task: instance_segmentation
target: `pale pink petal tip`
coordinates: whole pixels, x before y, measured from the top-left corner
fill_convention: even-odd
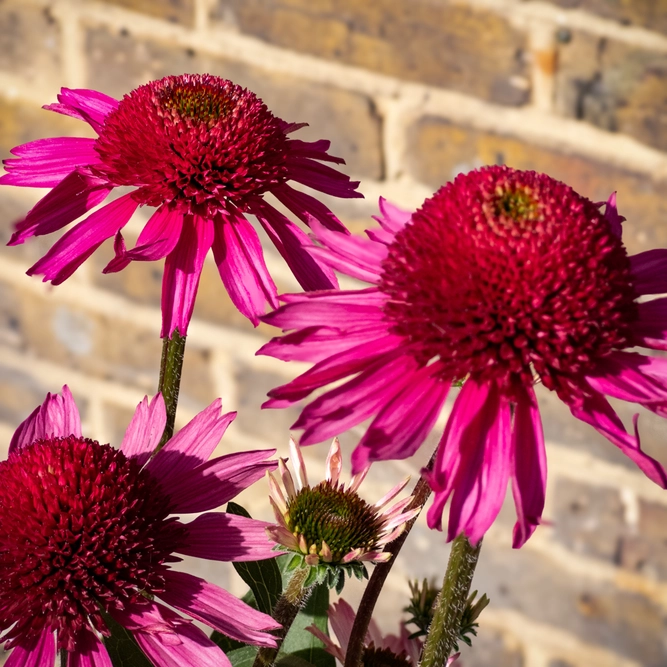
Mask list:
[[[290,438],[289,443],[289,447],[292,457],[292,464],[296,479],[296,488],[297,492],[309,485],[308,481],[306,468],[300,448],[293,438]]]
[[[340,478],[340,474],[342,469],[342,459],[341,450],[338,438],[334,438],[327,456],[325,470],[325,479],[335,485],[337,485]]]

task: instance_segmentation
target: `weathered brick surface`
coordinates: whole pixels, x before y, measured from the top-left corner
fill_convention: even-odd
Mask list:
[[[189,26],[193,24],[194,20],[195,6],[195,0],[109,0],[109,4],[115,5],[155,17],[163,19],[171,23],[177,23]]]
[[[471,637],[473,644],[471,648],[462,643],[458,646],[461,650],[460,663],[466,667],[527,667],[522,654],[517,648],[508,646],[501,634],[488,628],[483,627],[478,630],[478,637]]]
[[[635,252],[667,243],[667,228],[663,223],[667,213],[667,203],[663,195],[665,188],[664,183],[653,181],[645,175],[637,174],[573,154],[536,146],[518,138],[477,130],[428,116],[414,124],[409,131],[411,151],[407,159],[407,165],[416,178],[436,189],[459,173],[487,164],[505,164],[520,169],[529,169],[544,172],[571,185],[575,190],[594,201],[605,201],[612,191],[617,191],[619,209],[627,219],[624,240],[630,252]]]
[[[14,74],[35,85],[42,86],[48,89],[56,85],[61,76],[61,37],[59,27],[48,8],[32,7],[25,3],[4,1],[0,5],[0,70]]]
[[[584,120],[603,129],[630,135],[647,144],[663,150],[667,149],[667,119],[665,112],[667,101],[667,55],[609,40],[578,31],[573,33],[569,42],[559,45],[559,67],[556,79],[556,107],[562,114]]]
[[[655,504],[642,501],[640,505],[639,524],[635,533],[624,538],[621,544],[620,555],[621,564],[625,567],[645,574],[654,578],[667,579],[667,509]]]
[[[555,500],[553,521],[556,539],[574,552],[594,556],[613,563],[618,561],[619,548],[622,537],[627,531],[624,520],[624,512],[619,493],[615,489],[600,487],[593,487],[563,479],[557,479],[554,495]]]
[[[360,3],[353,0],[329,0],[276,2],[272,0],[218,0],[213,18],[230,23],[242,31],[286,48],[354,65],[400,78],[455,89],[504,104],[519,105],[527,102],[528,94],[524,80],[527,75],[526,38],[506,21],[492,12],[446,3],[416,0],[408,4],[389,0]]]
[[[582,9],[619,22],[625,25],[634,25],[648,28],[656,31],[667,32],[667,3],[663,0],[553,0],[553,4],[569,9]]]

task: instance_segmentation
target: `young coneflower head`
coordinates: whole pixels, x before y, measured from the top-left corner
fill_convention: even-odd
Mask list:
[[[306,564],[312,566],[322,565],[343,566],[358,562],[382,562],[390,559],[390,554],[383,551],[384,546],[400,535],[409,521],[418,514],[419,509],[405,510],[412,500],[411,496],[391,504],[407,484],[407,479],[395,487],[373,506],[359,496],[358,490],[368,471],[368,467],[355,475],[347,487],[340,480],[342,457],[338,440],[334,438],[327,457],[325,480],[314,486],[309,485],[304,462],[298,445],[291,439],[290,447],[294,476],[289,472],[284,459],[279,459],[279,470],[284,491],[272,471],[267,473],[270,486],[270,500],[278,525],[268,527],[267,532],[276,543],[303,557]]]
[[[151,458],[164,430],[166,415],[162,396],[140,403],[119,449],[82,437],[78,410],[66,386],[61,396],[49,394],[43,404],[15,432],[7,460],[0,463],[0,633],[12,652],[6,663],[7,667],[33,666],[54,667],[56,650],[68,651],[70,665],[110,667],[111,661],[102,639],[111,635],[106,619],[110,617],[129,631],[154,666],[230,664],[218,646],[191,622],[193,618],[239,641],[273,647],[276,641],[267,631],[280,627],[274,620],[248,606],[223,589],[200,578],[170,569],[181,554],[224,562],[266,559],[275,555],[265,533],[266,523],[210,510],[230,500],[276,464],[268,459],[272,451],[245,452],[207,460],[235,414],[221,414],[219,400],[198,415]],[[201,513],[196,519],[185,524],[173,513]]]
[[[263,198],[269,192],[297,219],[308,225],[312,219],[331,229],[348,234],[341,222],[320,201],[288,184],[292,181],[336,197],[360,197],[356,183],[324,162],[343,164],[343,160],[328,154],[329,141],[305,142],[288,136],[306,124],[288,123],[273,115],[257,95],[225,79],[205,74],[183,74],[149,82],[117,100],[95,91],[62,89],[57,102],[44,108],[88,122],[98,136],[94,139],[65,137],[37,140],[12,149],[16,158],[5,161],[6,174],[0,178],[0,185],[53,188],[18,225],[8,245],[20,244],[31,237],[57,232],[101,203],[115,187],[134,188],[84,219],[63,235],[27,273],[42,275],[54,284],[62,283],[107,239],[115,235],[115,256],[103,272],[118,272],[132,261],[165,260],[162,298],[163,336],[170,336],[175,329],[186,336],[205,256],[211,248],[222,280],[235,306],[255,324],[268,305],[277,306],[276,288],[264,262],[260,239],[246,216],[255,215],[303,288],[309,290],[336,287],[334,273],[308,253],[309,239],[302,229]],[[133,249],[127,249],[121,231],[139,205],[156,207]]]
[[[331,383],[338,384],[305,406],[293,428],[305,429],[300,444],[313,444],[373,418],[352,457],[354,473],[374,460],[411,457],[433,427],[452,385],[459,388],[429,479],[436,496],[428,515],[429,526],[440,529],[445,504],[450,500],[448,539],[464,533],[476,544],[496,518],[511,479],[517,514],[513,545],[521,547],[539,524],[544,505],[546,474],[544,439],[534,386],[538,382],[555,392],[577,418],[593,426],[624,453],[652,480],[665,489],[667,477],[661,465],[642,451],[636,426],[629,434],[606,397],[638,403],[664,417],[667,413],[667,360],[642,354],[631,348],[667,349],[667,298],[639,299],[667,292],[667,250],[653,250],[629,257],[623,244],[615,194],[604,204],[596,204],[545,174],[494,166],[456,176],[411,214],[381,202],[380,228],[368,231],[369,239],[336,236],[320,226],[314,231],[322,245],[315,253],[332,267],[371,284],[367,289],[284,296],[285,305],[264,319],[289,333],[268,343],[260,352],[285,360],[314,361],[314,367],[290,383],[271,391],[267,407],[285,407]]]

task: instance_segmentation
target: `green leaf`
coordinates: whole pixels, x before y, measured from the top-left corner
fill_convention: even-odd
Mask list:
[[[101,614],[107,627],[111,632],[111,636],[103,638],[104,645],[110,657],[114,667],[152,667],[152,663],[149,660],[143,653],[129,631],[119,624],[108,614],[101,610]]]
[[[252,667],[258,650],[257,647],[251,646],[244,646],[244,647],[233,650],[226,654],[233,667]]]
[[[239,575],[250,588],[256,601],[257,608],[262,612],[270,616],[277,600],[280,596],[283,588],[281,572],[274,558],[261,561],[234,562],[233,566]],[[250,518],[249,514],[241,505],[231,502],[227,506],[227,513],[243,516]]]
[[[305,661],[316,667],[335,667],[335,658],[324,650],[324,644],[304,628],[310,625],[314,625],[324,633],[328,635],[328,620],[329,590],[326,584],[321,584],[316,586],[302,611],[298,614],[287,635],[282,645],[278,660],[293,656],[301,661]]]

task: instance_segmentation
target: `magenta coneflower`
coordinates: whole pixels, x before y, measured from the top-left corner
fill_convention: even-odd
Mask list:
[[[273,637],[265,632],[278,627],[274,620],[248,606],[224,590],[197,577],[170,569],[170,564],[181,560],[175,553],[222,561],[258,560],[276,556],[265,533],[266,523],[210,510],[228,501],[276,465],[267,459],[274,451],[245,452],[207,460],[236,413],[221,414],[219,399],[198,415],[151,458],[164,430],[166,415],[161,395],[140,403],[119,449],[82,437],[78,411],[67,386],[61,395],[50,395],[18,428],[12,440],[8,459],[0,463],[0,630],[12,651],[6,667],[54,667],[56,649],[68,650],[72,667],[112,667],[101,637],[109,634],[104,618],[106,612],[129,631],[155,666],[230,665],[223,653],[190,619],[195,619],[239,641],[266,646],[276,646]],[[173,513],[205,512],[189,523],[182,523]],[[184,618],[173,609],[186,613],[190,618]]]
[[[423,643],[418,639],[411,639],[405,625],[401,623],[399,635],[383,635],[376,623],[371,618],[365,640],[361,664],[365,667],[418,667]],[[313,624],[306,629],[323,642],[325,650],[344,664],[353,625],[355,621],[356,615],[353,609],[343,598],[329,606],[328,615],[329,623],[336,637],[338,644]],[[447,662],[448,666],[453,664],[458,655],[452,658]]]
[[[440,444],[430,482],[436,497],[427,517],[431,527],[440,529],[444,505],[451,496],[448,539],[463,533],[477,543],[496,517],[511,477],[518,518],[513,545],[521,547],[539,523],[544,503],[546,465],[542,427],[533,386],[538,381],[557,393],[575,416],[600,431],[660,487],[667,487],[665,470],[641,450],[638,432],[628,433],[605,396],[638,403],[664,416],[667,406],[667,361],[628,350],[636,346],[667,350],[667,298],[638,303],[639,296],[667,293],[667,250],[652,250],[629,258],[621,240],[621,220],[612,194],[602,214],[600,207],[547,175],[492,166],[460,176],[443,187],[411,216],[382,202],[381,228],[368,232],[369,240],[333,234],[320,227],[316,234],[325,247],[314,252],[336,269],[373,285],[360,291],[328,291],[283,297],[286,304],[265,318],[267,322],[293,333],[269,342],[260,352],[286,360],[314,361],[316,365],[291,383],[271,391],[267,407],[281,407],[299,401],[319,387],[352,377],[307,405],[293,428],[303,428],[302,445],[319,442],[374,417],[353,455],[353,472],[362,469],[369,461],[408,457],[416,451],[434,424],[452,384],[462,384]]]
[[[115,235],[115,256],[103,272],[117,272],[133,261],[152,261],[166,257],[162,294],[163,336],[170,336],[175,329],[186,335],[205,257],[211,247],[223,282],[235,306],[256,325],[267,304],[277,306],[276,289],[264,263],[260,240],[245,215],[255,215],[305,290],[336,287],[333,271],[310,256],[306,233],[262,197],[269,192],[305,224],[314,219],[330,229],[347,233],[343,225],[321,202],[287,184],[290,180],[336,197],[360,197],[356,182],[322,162],[345,163],[327,153],[329,141],[304,142],[287,136],[306,124],[290,124],[274,116],[257,96],[232,82],[211,75],[185,74],[150,82],[125,95],[120,102],[97,91],[62,89],[57,102],[44,108],[86,121],[99,136],[95,139],[63,137],[37,140],[12,149],[17,158],[4,161],[7,172],[0,180],[0,184],[53,188],[18,225],[8,245],[22,244],[28,238],[58,231],[102,202],[113,188],[124,186],[135,189],[96,211],[64,234],[28,272],[60,285],[107,239]],[[140,234],[136,247],[126,250],[121,231],[139,205],[158,207]]]
[[[321,564],[334,566],[363,561],[378,563],[388,560],[391,556],[383,547],[404,532],[407,523],[419,513],[420,509],[405,510],[413,498],[409,496],[389,505],[408,484],[409,478],[398,484],[372,506],[356,493],[368,472],[368,466],[354,476],[347,488],[340,480],[342,457],[338,440],[334,438],[327,457],[325,480],[314,486],[309,484],[304,461],[297,443],[290,439],[290,448],[296,480],[291,476],[284,459],[279,459],[279,469],[285,491],[283,492],[272,472],[267,473],[270,486],[270,500],[278,525],[268,527],[267,532],[276,543],[301,556],[307,565],[314,566]]]

